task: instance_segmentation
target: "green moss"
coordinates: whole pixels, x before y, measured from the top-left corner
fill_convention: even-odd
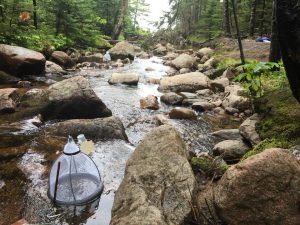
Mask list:
[[[228,68],[233,68],[241,64],[241,61],[236,59],[230,58],[226,58],[224,59],[217,57],[218,61],[217,69],[220,70],[224,70]]]
[[[193,166],[197,166],[198,167],[205,172],[211,169],[212,169],[213,165],[213,162],[211,158],[203,156],[199,157],[193,157],[191,161],[191,163]]]
[[[274,148],[279,148],[288,149],[292,147],[292,144],[289,142],[285,140],[275,139],[270,139],[268,138],[261,142],[257,145],[250,151],[245,154],[242,158],[241,161],[242,161],[252,156],[260,153],[267,149]]]
[[[289,88],[285,87],[284,89],[266,92],[264,96],[260,98],[255,100],[255,111],[259,113],[262,118],[257,128],[260,135],[263,139],[275,139],[285,141],[292,145],[296,145],[300,144],[300,105],[297,101],[293,96]]]

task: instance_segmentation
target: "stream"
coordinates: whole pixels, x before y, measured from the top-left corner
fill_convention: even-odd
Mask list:
[[[13,187],[17,185],[22,185],[18,196],[15,196],[15,205],[8,210],[15,210],[21,214],[29,223],[42,224],[66,224],[108,225],[111,218],[111,210],[113,203],[115,192],[118,188],[123,178],[126,162],[128,158],[138,144],[149,131],[158,126],[154,115],[161,114],[166,114],[173,108],[160,102],[160,109],[155,111],[151,110],[144,110],[140,109],[139,99],[151,94],[159,97],[163,94],[157,91],[158,85],[146,83],[148,78],[160,78],[165,75],[169,67],[163,65],[160,58],[154,57],[150,59],[136,59],[132,64],[126,65],[122,68],[114,68],[109,70],[91,69],[84,69],[69,76],[81,75],[89,80],[93,89],[112,112],[114,116],[119,117],[124,124],[129,141],[129,143],[119,140],[113,140],[102,142],[97,142],[95,151],[91,155],[99,169],[104,183],[104,190],[100,200],[88,205],[84,207],[54,207],[47,196],[48,183],[47,178],[51,161],[56,159],[59,152],[49,153],[44,151],[39,151],[39,145],[33,137],[39,132],[37,128],[31,125],[30,121],[21,121],[21,129],[14,128],[10,125],[0,124],[0,138],[7,137],[14,137],[13,142],[22,143],[26,148],[26,152],[21,158],[9,160],[6,165],[14,165],[25,174],[25,177],[18,179],[19,173],[13,175],[17,178],[14,182],[0,178],[0,200],[5,197],[1,190],[4,184]],[[189,151],[197,153],[209,151],[212,148],[209,133],[211,132],[211,127],[203,115],[199,114],[197,121],[179,120],[170,120],[170,122],[179,132],[186,143]],[[107,81],[113,72],[132,72],[140,74],[140,81],[137,87],[121,85],[109,85]],[[1,212],[1,205],[4,207],[0,202],[0,224],[6,224],[1,222],[1,218],[6,217]],[[144,71],[148,67],[153,68],[154,71]],[[18,203],[23,206],[18,208]]]

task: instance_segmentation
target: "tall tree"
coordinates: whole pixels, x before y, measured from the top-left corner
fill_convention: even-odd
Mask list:
[[[299,37],[300,27],[300,7],[299,9],[300,1],[298,0],[276,0],[276,15],[278,27],[278,34],[282,56],[283,61],[292,92],[295,98],[300,102],[300,73],[299,75],[300,67],[300,41]]]
[[[278,62],[281,58],[280,44],[278,38],[277,20],[276,15],[276,4],[275,0],[273,2],[273,6],[272,23],[272,27],[271,42],[269,60],[271,62]]]
[[[37,16],[37,4],[36,0],[33,0],[33,9],[34,21],[34,25],[36,29],[38,29]]]
[[[114,29],[112,36],[112,38],[113,40],[118,39],[122,31],[124,24],[125,19],[128,9],[128,0],[121,0],[121,4],[118,17]]]
[[[249,28],[249,36],[251,37],[255,36],[254,35],[256,20],[256,13],[258,0],[252,0],[251,11],[250,19]]]
[[[0,0],[0,9],[1,21],[4,22],[5,22],[4,11],[4,7],[3,0]]]
[[[223,0],[223,11],[224,15],[223,20],[224,31],[224,35],[227,37],[230,37],[231,36],[230,19],[229,3],[228,0]]]

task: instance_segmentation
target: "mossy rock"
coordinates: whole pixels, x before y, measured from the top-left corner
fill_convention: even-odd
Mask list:
[[[241,161],[242,161],[252,156],[260,153],[267,149],[273,148],[277,148],[288,149],[292,147],[292,144],[289,142],[285,140],[275,139],[271,139],[267,138],[254,147],[251,151],[247,152],[242,158]]]
[[[255,100],[255,111],[259,113],[262,117],[260,122],[257,127],[259,133],[262,139],[276,139],[289,142],[292,145],[296,145],[300,144],[300,105],[297,101],[292,95],[291,90],[287,87],[281,90],[271,91],[267,93],[262,97]]]

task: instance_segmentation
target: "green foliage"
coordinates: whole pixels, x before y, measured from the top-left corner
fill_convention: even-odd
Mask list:
[[[251,96],[256,97],[260,97],[264,94],[264,90],[262,81],[262,77],[264,76],[268,77],[269,76],[275,71],[280,71],[280,65],[276,63],[270,62],[259,62],[257,63],[246,64],[239,67],[239,68],[243,70],[244,72],[238,75],[235,79],[235,81],[243,82],[242,83],[244,87],[247,90]]]
[[[276,139],[272,138],[267,138],[254,147],[251,151],[247,152],[242,158],[241,161],[242,161],[252,156],[260,153],[267,149],[274,148],[279,148],[288,149],[292,147],[292,144],[289,142],[285,140]]]

